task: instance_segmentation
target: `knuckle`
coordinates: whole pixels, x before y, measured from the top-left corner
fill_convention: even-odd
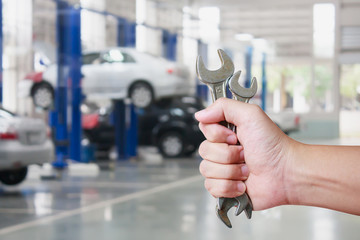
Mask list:
[[[218,137],[221,133],[217,127],[206,126],[204,130],[206,132],[204,133],[206,137],[209,141],[216,142],[216,141],[218,138]]]
[[[251,105],[252,109],[251,108],[252,114],[254,114],[256,116],[262,113],[263,111],[260,106],[259,106],[255,104]]]
[[[203,174],[204,178],[206,175],[207,177],[207,174],[206,165],[205,167],[206,163],[204,160],[200,163],[199,170],[202,176]]]
[[[204,133],[204,124],[200,122],[199,122],[198,126],[199,126],[200,131]]]
[[[204,182],[204,185],[205,189],[211,193],[212,189],[212,186],[209,180],[207,178]]]
[[[205,141],[207,140],[203,141],[200,145],[198,150],[199,154],[202,158],[205,158],[207,150],[207,141]]]

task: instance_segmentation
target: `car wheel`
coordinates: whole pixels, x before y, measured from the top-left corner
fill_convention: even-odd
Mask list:
[[[161,136],[159,142],[159,149],[163,156],[170,158],[174,158],[182,156],[184,151],[184,141],[183,136],[176,132],[168,132]]]
[[[19,169],[13,170],[6,170],[0,171],[0,180],[3,184],[10,185],[15,185],[20,183],[26,179],[28,168],[26,167],[24,167]]]
[[[129,96],[131,100],[134,105],[135,106],[139,108],[145,108],[149,106],[153,100],[153,92],[151,86],[148,84],[143,82],[139,82],[134,85],[133,85],[130,90]]]
[[[54,96],[54,91],[52,87],[49,84],[45,83],[39,83],[41,84],[35,86],[32,92],[32,98],[35,106],[44,109],[48,109],[52,107],[53,106]]]
[[[194,149],[186,151],[184,154],[186,157],[190,157],[191,156],[195,153],[197,149],[195,147]]]

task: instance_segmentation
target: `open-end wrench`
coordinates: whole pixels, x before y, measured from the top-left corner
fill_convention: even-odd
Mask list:
[[[211,94],[213,102],[222,97],[226,97],[226,88],[227,80],[233,75],[234,71],[234,65],[231,59],[223,50],[219,49],[218,52],[222,65],[218,70],[211,71],[206,68],[203,61],[201,56],[198,56],[197,60],[196,67],[197,74],[200,80],[209,87]]]
[[[247,218],[250,219],[252,215],[252,211],[253,209],[251,201],[247,193],[246,193],[238,197],[232,198],[222,198],[218,200],[218,205],[217,214],[222,221],[230,228],[232,227],[231,223],[227,215],[227,213],[232,207],[236,207],[235,216],[239,215],[243,211],[245,211]],[[240,85],[238,81],[241,73],[241,71],[237,71],[229,80],[229,88],[232,93],[233,99],[247,103],[248,103],[251,98],[256,94],[257,88],[257,83],[256,78],[253,78],[251,84],[250,88],[244,88]],[[236,129],[234,126],[230,126],[235,133]]]
[[[226,97],[226,88],[227,80],[233,75],[234,71],[234,65],[231,59],[223,50],[219,49],[218,52],[222,65],[220,69],[213,71],[208,70],[205,66],[201,57],[201,56],[198,57],[196,66],[197,74],[200,80],[209,87],[212,97],[213,102],[222,97]],[[245,209],[247,209],[246,212],[248,218],[251,218],[252,208],[251,202],[249,198],[246,193],[240,197],[234,198],[218,198],[218,203],[216,207],[216,212],[218,216],[225,225],[231,228],[232,226],[228,217],[227,218],[227,213],[230,208],[237,205],[236,215],[238,215]],[[232,128],[229,124],[225,123],[225,124],[221,123],[231,129]]]
[[[238,101],[242,101],[243,102],[248,103],[251,98],[256,95],[257,89],[257,81],[255,77],[252,79],[251,84],[249,88],[245,88],[240,85],[239,82],[238,83],[241,73],[241,71],[237,71],[229,80],[229,90],[231,91],[233,99]]]

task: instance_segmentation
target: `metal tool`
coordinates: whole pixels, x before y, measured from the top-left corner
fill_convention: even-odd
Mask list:
[[[245,213],[248,219],[250,219],[252,215],[252,211],[253,209],[251,201],[249,197],[245,192],[244,194],[238,197],[232,198],[218,198],[218,202],[217,204],[216,211],[217,215],[220,219],[227,227],[232,228],[232,225],[227,215],[228,211],[233,207],[236,207],[235,213],[235,216],[238,216],[241,212],[245,210]]]
[[[228,79],[232,86],[231,91],[232,91],[234,99],[246,102],[256,93],[257,87],[256,81],[253,81],[249,89],[244,88],[239,85],[238,80],[240,76],[240,72],[237,72],[233,77],[234,69],[234,65],[231,59],[223,50],[219,49],[218,52],[222,65],[220,69],[213,71],[207,70],[200,55],[197,60],[197,74],[200,80],[209,87],[212,97],[213,102],[222,97],[226,97],[226,87]],[[233,207],[237,207],[235,214],[237,217],[244,209],[248,218],[250,219],[252,214],[252,205],[250,199],[246,193],[241,196],[234,198],[218,198],[218,203],[216,207],[216,212],[221,221],[230,228],[232,227],[231,223],[226,213]],[[227,123],[221,123],[231,129],[235,130],[233,126]]]
[[[237,216],[243,211],[245,211],[247,218],[250,219],[252,215],[253,206],[249,197],[246,192],[244,194],[238,197],[228,199],[228,198],[218,200],[218,205],[217,214],[222,221],[230,228],[232,227],[231,223],[227,215],[227,213],[232,207],[236,207],[235,215]],[[242,71],[238,71],[228,80],[229,90],[231,91],[233,99],[239,101],[243,102],[248,103],[251,98],[256,94],[257,90],[257,83],[256,78],[253,78],[251,82],[250,88],[246,88],[242,87],[239,83],[239,79]],[[236,128],[233,125],[229,127],[236,133]]]
[[[245,88],[240,85],[239,82],[238,83],[241,73],[241,71],[237,71],[229,80],[229,89],[231,92],[234,100],[241,101],[247,103],[248,103],[251,98],[256,94],[257,90],[257,81],[255,77],[252,79],[251,84],[249,88]]]
[[[200,80],[209,87],[211,94],[213,102],[222,97],[226,97],[226,88],[227,80],[233,75],[234,71],[234,65],[231,59],[223,50],[219,49],[218,52],[222,65],[219,69],[214,71],[208,70],[205,66],[201,56],[197,57],[197,63],[196,71],[197,69],[197,74]]]

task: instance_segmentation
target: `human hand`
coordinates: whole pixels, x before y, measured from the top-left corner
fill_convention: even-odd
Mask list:
[[[253,203],[254,210],[261,210],[289,203],[286,188],[287,169],[291,153],[292,146],[295,141],[285,135],[257,105],[247,104],[238,101],[222,98],[207,108],[195,114],[196,119],[200,122],[199,125],[201,130],[207,139],[200,145],[199,150],[200,156],[204,159],[200,165],[200,172],[205,178],[205,188],[215,197],[235,197],[241,195],[246,191]],[[218,123],[224,120],[237,126],[237,134]],[[236,145],[238,139],[242,146]]]

